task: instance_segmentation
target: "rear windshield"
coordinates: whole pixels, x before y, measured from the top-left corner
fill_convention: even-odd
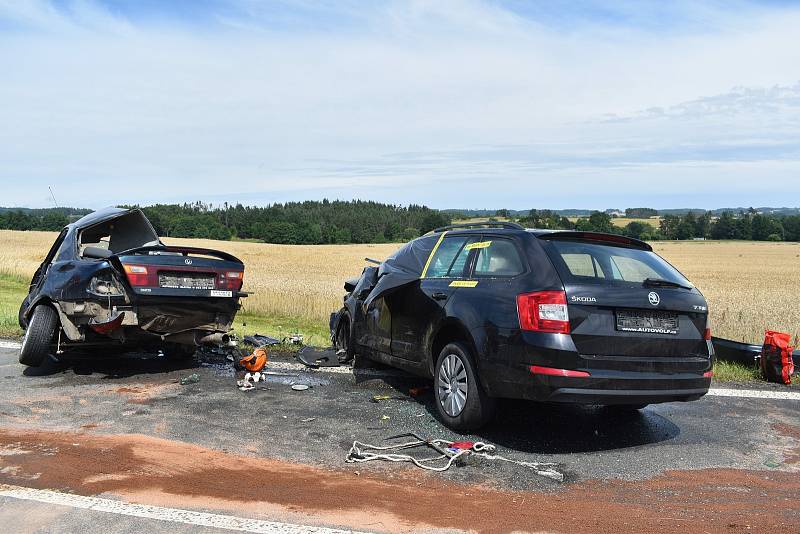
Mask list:
[[[648,251],[594,243],[552,240],[550,247],[546,247],[563,281],[569,280],[584,283],[631,283],[640,284],[647,279],[660,279],[691,287],[691,283],[673,267],[655,253]]]

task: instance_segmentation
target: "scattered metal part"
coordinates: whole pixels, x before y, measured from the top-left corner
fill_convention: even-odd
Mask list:
[[[292,390],[297,391],[304,391],[309,389],[311,387],[306,384],[293,384],[291,387]]]

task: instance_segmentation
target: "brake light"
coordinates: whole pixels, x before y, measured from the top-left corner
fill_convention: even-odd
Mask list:
[[[704,340],[709,341],[711,341],[712,337],[712,333],[711,328],[706,328],[704,331]]]
[[[574,377],[589,377],[591,376],[589,372],[546,367],[536,366],[530,366],[529,369],[532,374],[546,375],[551,376]]]
[[[124,269],[131,286],[147,286],[149,282],[148,271],[146,266],[125,264]]]
[[[230,271],[228,272],[221,272],[219,275],[219,284],[220,288],[231,290],[240,290],[243,283],[243,271]]]
[[[520,329],[540,332],[570,334],[570,326],[566,295],[565,291],[543,291],[517,295],[517,304]]]

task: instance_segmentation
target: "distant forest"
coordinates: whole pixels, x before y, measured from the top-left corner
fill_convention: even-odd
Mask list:
[[[269,205],[264,207],[233,205],[214,206],[202,203],[175,205],[161,204],[141,207],[160,235],[166,237],[189,237],[225,240],[236,239],[288,244],[365,243],[403,242],[474,213],[451,210],[436,210],[416,205],[400,206],[364,201],[332,201],[324,200]],[[655,210],[648,208],[628,208],[624,213],[628,218],[640,218],[621,227],[613,223],[616,210],[590,212],[574,221],[563,214],[581,210],[480,211],[482,217],[515,221],[527,227],[550,229],[571,229],[617,233],[644,240],[726,239],[770,241],[800,241],[800,216],[787,209],[753,208],[724,211],[689,211],[683,214],[674,214],[676,210]],[[66,208],[35,209],[0,208],[0,229],[56,231],[93,210]],[[647,223],[647,217],[658,217]]]
[[[648,241],[706,239],[725,240],[788,241],[800,241],[800,215],[768,215],[751,208],[736,213],[727,211],[717,217],[708,212],[697,213],[689,212],[682,216],[667,214],[658,219],[654,219],[654,224],[641,221],[633,221],[622,227],[614,225],[612,216],[604,212],[595,212],[586,218],[581,218],[574,222],[553,212],[545,210],[531,210],[527,216],[517,219],[521,224],[531,227],[550,229],[565,229],[614,233]]]
[[[174,205],[158,204],[141,208],[160,236],[206,238],[222,240],[238,239],[287,244],[365,243],[399,242],[410,240],[431,230],[449,224],[451,220],[448,214],[422,206],[412,205],[405,207],[365,201],[332,201],[325,200],[270,205],[263,207],[232,205],[213,206],[199,202],[191,204]],[[59,230],[69,222],[90,211],[66,208],[35,210],[16,210],[0,209],[0,228],[19,230]]]

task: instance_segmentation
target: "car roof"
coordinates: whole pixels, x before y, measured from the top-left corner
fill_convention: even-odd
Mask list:
[[[106,207],[86,215],[69,225],[80,229],[89,227],[104,221],[116,218],[134,210],[114,207]]]
[[[494,233],[514,235],[521,234],[526,234],[545,240],[564,240],[585,241],[651,251],[652,247],[644,241],[616,234],[584,231],[527,228],[515,223],[492,222],[457,224],[435,229],[425,236],[440,234],[444,232],[463,234],[483,233],[487,231]]]

